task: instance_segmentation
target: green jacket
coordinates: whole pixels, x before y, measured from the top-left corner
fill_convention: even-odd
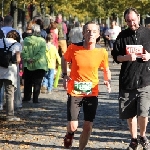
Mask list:
[[[54,45],[50,43],[47,43],[46,53],[48,65],[49,70],[50,69],[55,69],[56,67],[56,59],[59,65],[61,64],[61,59],[58,53],[58,51]]]
[[[27,67],[27,69],[32,71],[33,70],[42,69],[46,71],[48,70],[48,66],[46,56],[46,52],[45,54],[46,48],[46,44],[45,40],[41,37],[33,36],[34,35],[30,36],[29,36],[24,39],[23,45],[22,58],[24,62],[24,67]],[[31,59],[34,61],[31,63],[27,62]]]

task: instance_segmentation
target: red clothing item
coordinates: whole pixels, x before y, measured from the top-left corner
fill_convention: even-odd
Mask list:
[[[50,33],[52,33],[53,39],[52,43],[53,41],[53,43],[56,47],[58,50],[58,36],[55,32],[54,30],[50,30]]]

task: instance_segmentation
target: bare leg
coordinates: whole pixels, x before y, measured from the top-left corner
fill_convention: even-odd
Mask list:
[[[140,129],[140,135],[141,137],[145,137],[146,128],[148,123],[148,117],[144,117],[140,116],[138,118],[138,122]]]
[[[88,121],[84,121],[83,128],[83,130],[80,136],[79,145],[79,150],[84,150],[84,149],[87,144],[90,137],[90,135],[92,131],[92,127],[93,123]]]
[[[132,138],[136,139],[137,137],[137,118],[135,115],[135,117],[127,119],[127,122],[129,127],[130,133]]]

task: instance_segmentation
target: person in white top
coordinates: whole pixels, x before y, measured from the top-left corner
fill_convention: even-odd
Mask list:
[[[11,31],[15,31],[19,34],[20,38],[19,44],[20,42],[22,44],[23,41],[22,34],[17,30],[12,27],[13,25],[13,17],[9,15],[8,15],[4,17],[3,23],[4,25],[1,29],[3,32],[6,38],[7,33]],[[16,88],[18,89],[15,91],[15,107],[22,107],[21,100],[22,102],[20,88]],[[19,68],[19,63],[17,67],[18,67],[18,72],[17,76],[18,84],[17,82],[18,86],[19,87],[20,87],[20,83]]]
[[[116,21],[115,27],[117,31],[118,29],[119,33],[121,32],[121,28]]]
[[[15,61],[6,68],[0,66],[0,87],[1,89],[4,84],[6,96],[6,120],[9,121],[20,121],[20,118],[15,117],[14,114],[14,91],[17,87],[17,64],[19,64],[21,59],[20,57],[20,53],[22,49],[22,47],[20,43],[20,38],[19,33],[14,30],[13,30],[9,32],[8,32],[6,36],[8,38],[4,38],[4,39],[6,46],[7,47],[11,46],[14,42],[15,43],[10,49],[11,52],[12,50],[12,56],[16,58],[16,61]],[[0,47],[2,51],[4,47],[3,39],[0,39]]]
[[[111,26],[111,28],[106,30],[105,35],[105,37],[109,40],[109,44],[110,50],[113,50],[113,44],[115,41],[117,37],[120,32],[120,30],[117,26],[116,28],[116,21],[112,21]]]
[[[79,22],[75,22],[74,26],[76,26],[72,29],[71,29],[68,36],[69,36],[69,41],[72,43],[79,43],[83,41],[82,27],[80,27],[80,23]]]

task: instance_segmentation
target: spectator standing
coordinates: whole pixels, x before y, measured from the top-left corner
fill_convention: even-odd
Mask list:
[[[19,33],[20,37],[20,41],[19,41],[22,45],[23,39],[22,38],[22,34],[20,34],[20,32],[12,27],[13,23],[13,19],[12,16],[8,15],[4,17],[4,25],[1,29],[3,32],[6,38],[7,33],[14,30]],[[17,78],[18,84],[17,82],[18,87],[16,91],[15,89],[15,107],[21,107],[22,106],[21,102],[22,104],[21,100],[22,101],[20,89],[20,83],[19,68],[19,64],[16,65],[18,65],[17,68],[18,68],[17,71],[18,69]]]
[[[8,66],[8,68],[5,68],[0,66],[0,89],[4,84],[5,89],[6,101],[6,121],[20,121],[20,118],[15,117],[14,114],[14,92],[17,87],[18,89],[17,82],[18,82],[17,79],[18,72],[17,71],[17,67],[20,62],[21,58],[20,57],[20,53],[22,49],[22,47],[20,43],[20,37],[19,33],[14,30],[10,31],[9,31],[6,36],[8,38],[4,38],[4,39],[6,46],[7,47],[11,46],[10,51],[12,51],[12,56],[15,57],[16,57],[16,62],[13,62],[12,65]],[[0,39],[0,47],[3,48],[4,46],[3,39]],[[15,45],[12,45],[13,44]]]
[[[45,30],[43,24],[43,23],[41,19],[37,19],[36,22],[36,24],[40,26],[41,34],[41,38],[42,36],[45,40],[47,36],[46,28]]]
[[[67,47],[66,36],[67,32],[67,28],[66,24],[62,21],[62,15],[60,14],[58,14],[56,18],[58,33],[58,43],[61,53],[60,55],[64,55],[65,51],[66,53]]]
[[[57,49],[58,51],[58,34],[57,23],[51,19],[50,28],[50,32],[53,38],[52,37],[53,42],[52,40],[53,46],[54,44]]]
[[[46,54],[48,65],[48,71],[45,75],[43,79],[41,91],[43,93],[45,93],[48,92],[46,93],[51,94],[53,88],[54,78],[54,73],[56,66],[56,60],[57,60],[59,65],[61,64],[61,60],[59,55],[58,52],[58,51],[54,45],[52,44],[53,38],[52,34],[48,34],[46,38],[46,43],[47,41],[46,48]]]
[[[19,33],[21,41],[20,39],[20,43],[21,42],[23,41],[22,36],[19,31],[18,31],[12,27],[13,23],[13,18],[9,15],[7,16],[5,16],[4,19],[4,25],[1,29],[3,32],[6,38],[7,33],[12,30],[15,30]]]
[[[41,83],[46,71],[48,70],[48,66],[47,63],[45,49],[46,51],[46,41],[41,37],[41,33],[39,25],[35,26],[34,26],[32,35],[25,38],[23,43],[24,47],[22,53],[22,58],[24,62],[25,60],[26,65],[24,69],[26,69],[24,72],[24,97],[23,101],[26,102],[30,101],[31,100],[32,90],[32,84],[33,86],[33,103],[38,103],[38,97],[40,93],[41,85]]]
[[[69,42],[74,43],[79,43],[83,41],[83,37],[82,28],[80,27],[80,23],[79,22],[75,22],[74,27],[75,28],[71,29],[68,36],[69,36]]]

